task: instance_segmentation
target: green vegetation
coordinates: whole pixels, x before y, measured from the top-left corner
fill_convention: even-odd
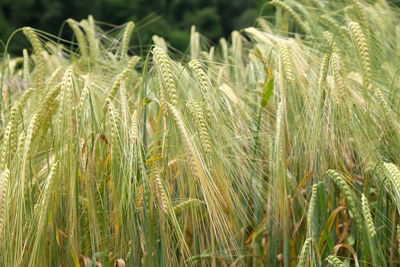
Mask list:
[[[134,55],[136,25],[132,21],[110,31],[91,16],[81,21],[69,19],[66,23],[74,34],[72,41],[63,40],[40,30],[25,27],[16,32],[14,36],[25,36],[33,48],[20,51],[20,57],[4,56],[1,73],[0,150],[0,266],[171,266],[396,266],[400,264],[400,169],[399,78],[400,42],[399,9],[392,7],[384,0],[371,1],[357,0],[323,1],[316,0],[284,1],[273,0],[267,8],[277,7],[274,19],[258,18],[256,26],[233,32],[228,40],[223,38],[213,47],[192,26],[188,53],[178,53],[161,36],[153,36],[149,54]]]
[[[187,48],[190,36],[190,26],[195,25],[210,41],[217,42],[220,37],[229,35],[231,31],[252,25],[253,21],[260,15],[271,15],[273,8],[269,6],[265,7],[265,0],[171,0],[36,0],[1,0],[0,5],[0,39],[7,40],[9,36],[15,29],[28,25],[55,35],[61,34],[62,38],[70,40],[72,36],[72,31],[62,24],[68,18],[79,20],[86,18],[91,13],[106,31],[118,24],[122,24],[128,21],[134,21],[137,25],[133,39],[133,47],[137,52],[146,48],[154,34],[164,37],[175,47],[183,51]],[[17,36],[11,51],[16,53],[28,44],[24,39]]]

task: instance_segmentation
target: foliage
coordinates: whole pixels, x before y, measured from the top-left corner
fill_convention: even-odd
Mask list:
[[[15,29],[28,25],[35,28],[39,28],[54,35],[58,35],[62,30],[62,38],[71,39],[71,32],[59,28],[66,18],[80,20],[91,14],[101,21],[112,22],[116,24],[121,24],[131,20],[140,25],[134,38],[136,50],[140,51],[138,46],[146,48],[151,41],[151,35],[156,34],[168,39],[175,47],[181,50],[185,50],[189,39],[189,27],[194,24],[206,37],[215,42],[222,36],[228,36],[233,29],[241,28],[251,25],[256,17],[261,14],[257,8],[264,4],[263,1],[252,0],[246,1],[236,0],[232,1],[222,0],[194,1],[176,0],[172,1],[158,0],[94,0],[72,0],[68,1],[56,0],[2,0],[0,4],[0,38],[5,42]],[[17,43],[14,42],[13,51],[15,53],[27,45],[22,38],[17,38]]]

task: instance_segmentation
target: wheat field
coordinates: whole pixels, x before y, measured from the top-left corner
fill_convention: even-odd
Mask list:
[[[24,35],[31,44],[17,56],[8,55],[7,50],[13,43],[11,37],[5,46],[1,67],[0,152],[0,266],[310,266],[400,266],[400,260],[400,76],[400,11],[385,0],[284,0],[265,2],[276,7],[275,16],[256,19],[255,26],[232,32],[230,37],[213,44],[192,27],[188,51],[178,52],[159,36],[153,36],[153,41],[141,55],[135,55],[131,39],[135,32],[134,21],[111,29],[90,16],[82,21],[67,19],[66,24],[75,34],[71,41],[28,27],[20,28],[12,35]]]

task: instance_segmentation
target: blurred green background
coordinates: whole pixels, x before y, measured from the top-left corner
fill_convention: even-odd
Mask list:
[[[136,51],[147,47],[154,33],[163,37],[174,47],[181,51],[185,51],[188,45],[191,25],[196,25],[198,31],[213,43],[217,42],[220,37],[228,37],[232,30],[239,29],[252,25],[257,16],[272,16],[274,8],[267,3],[271,0],[0,0],[0,38],[4,43],[15,29],[25,26],[30,26],[58,36],[71,40],[72,32],[68,26],[61,27],[67,18],[72,18],[78,21],[92,14],[97,21],[107,23],[101,27],[107,30],[131,20],[136,24],[132,42]],[[9,52],[19,54],[23,47],[30,47],[21,33],[13,38]],[[400,0],[387,0],[393,4],[399,5]],[[328,2],[332,0],[324,0]]]
[[[272,5],[265,5],[266,0],[0,0],[0,37],[5,43],[13,31],[19,27],[30,26],[53,34],[58,35],[64,21],[68,18],[72,18],[78,21],[92,14],[96,20],[114,25],[119,25],[131,20],[135,22],[136,26],[132,43],[136,48],[147,47],[154,33],[163,37],[179,50],[183,51],[188,47],[190,29],[191,25],[196,25],[198,31],[212,42],[216,43],[221,36],[228,36],[235,29],[239,29],[253,24],[256,17],[262,15],[271,14]],[[28,45],[20,33],[12,41],[11,52],[18,53],[23,47]],[[61,36],[67,39],[71,38],[72,32],[68,26],[63,28]],[[112,29],[105,24],[104,29]]]

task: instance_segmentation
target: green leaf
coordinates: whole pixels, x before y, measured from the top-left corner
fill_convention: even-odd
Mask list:
[[[264,85],[263,96],[262,95],[261,105],[263,108],[266,107],[267,104],[271,97],[273,93],[274,85],[274,78],[272,74],[271,73],[268,78]]]

